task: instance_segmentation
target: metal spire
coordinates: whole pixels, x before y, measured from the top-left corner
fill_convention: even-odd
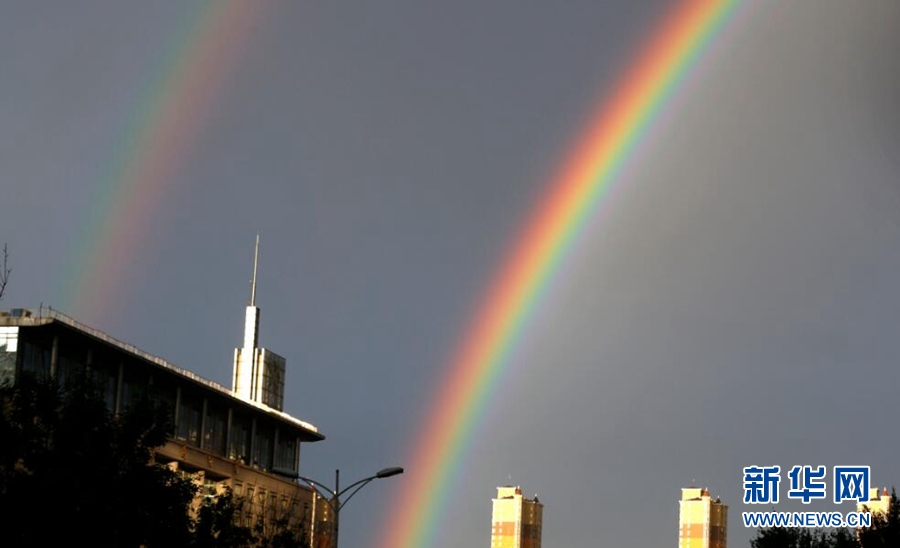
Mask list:
[[[257,277],[258,257],[259,253],[259,242],[260,238],[258,233],[256,239],[254,258],[253,276],[252,280],[250,306],[255,306],[256,291]]]

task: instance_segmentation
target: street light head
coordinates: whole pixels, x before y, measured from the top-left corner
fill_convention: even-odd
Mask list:
[[[392,467],[383,469],[376,473],[375,477],[380,479],[382,478],[386,478],[401,474],[405,471],[402,467]]]

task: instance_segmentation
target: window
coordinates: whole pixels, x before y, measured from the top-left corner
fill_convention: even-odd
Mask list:
[[[125,363],[123,369],[122,402],[120,407],[123,411],[147,396],[148,392],[149,377],[136,373],[137,364],[133,364]]]
[[[174,437],[174,429],[175,405],[177,397],[177,390],[172,380],[165,375],[154,375],[152,383],[149,390],[151,399],[166,411],[168,421],[170,421],[170,427],[169,436]]]
[[[252,519],[253,511],[252,506],[254,502],[254,487],[248,485],[246,492],[246,496],[245,503],[247,504],[242,504],[244,515],[245,521],[244,526],[249,527],[252,525]]]
[[[14,382],[16,369],[16,360],[18,345],[18,327],[0,327],[0,385]]]
[[[183,391],[180,404],[178,418],[178,424],[176,430],[176,438],[195,446],[199,445],[200,425],[201,420],[202,400],[187,391]]]
[[[245,464],[250,464],[250,446],[252,426],[252,422],[250,418],[235,413],[232,420],[231,443],[228,454],[229,458],[243,462]]]
[[[297,447],[296,438],[283,431],[279,430],[279,438],[275,458],[275,467],[280,470],[284,470],[296,472],[296,449]]]
[[[273,428],[269,425],[260,420],[257,425],[256,437],[254,447],[253,464],[269,471],[272,467],[274,432]]]
[[[118,384],[119,360],[115,358],[113,354],[105,352],[101,350],[93,350],[90,368],[90,375],[95,385],[100,392],[106,404],[107,408],[111,412],[115,410]]]
[[[218,495],[218,483],[210,478],[204,477],[204,486],[202,491],[202,495],[206,498],[212,498]]]
[[[277,508],[277,495],[274,493],[270,493],[269,502],[267,509],[267,513],[268,519],[273,520],[275,519],[275,515]]]
[[[222,408],[218,408],[210,402],[207,406],[207,412],[204,425],[204,436],[202,448],[218,455],[225,455],[225,434],[227,423],[227,412]]]
[[[107,409],[111,412],[115,410],[117,387],[117,372],[112,371],[103,365],[98,368],[92,367],[92,376],[94,381],[100,390],[106,404]]]
[[[22,353],[22,360],[21,364],[23,372],[33,375],[35,378],[43,380],[49,378],[51,358],[51,348],[50,344],[36,344],[32,342],[24,342],[20,341],[20,345]]]
[[[266,496],[266,489],[260,488],[257,493],[257,502],[260,508],[261,513],[265,509]]]
[[[57,361],[56,376],[60,386],[65,387],[78,375],[82,375],[85,370],[85,366],[87,355],[87,349],[64,337],[60,337],[58,344],[58,354]]]
[[[267,350],[264,350],[262,355],[263,365],[262,371],[263,375],[261,390],[262,390],[262,403],[276,409],[281,410],[283,406],[283,398],[285,363],[285,358]]]

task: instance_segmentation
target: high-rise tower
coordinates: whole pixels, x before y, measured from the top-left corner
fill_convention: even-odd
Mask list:
[[[497,498],[493,499],[491,548],[541,548],[542,516],[543,506],[536,496],[532,499],[524,498],[520,487],[503,486],[498,488]]]
[[[717,498],[713,501],[708,490],[692,487],[682,489],[682,497],[679,503],[680,507],[679,524],[679,548],[726,548],[727,520],[727,513],[728,507]]]
[[[260,311],[256,304],[257,273],[259,253],[259,235],[257,235],[254,256],[254,262],[250,301],[246,309],[243,347],[235,349],[233,373],[233,392],[236,396],[245,400],[265,405],[280,411],[283,410],[285,369],[286,363],[284,358],[267,349],[258,347]]]
[[[873,514],[880,513],[886,517],[890,510],[890,505],[891,497],[886,487],[882,489],[875,487],[870,487],[869,492],[869,501],[864,503],[857,503],[857,512],[863,512],[868,511]]]

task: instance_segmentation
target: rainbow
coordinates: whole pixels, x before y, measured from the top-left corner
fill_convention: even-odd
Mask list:
[[[141,270],[139,248],[142,240],[159,214],[159,206],[176,179],[176,174],[216,105],[218,93],[236,62],[265,4],[261,1],[217,0],[192,4],[192,13],[181,22],[174,39],[164,51],[157,71],[150,76],[125,129],[110,153],[110,158],[91,192],[92,209],[83,230],[76,237],[76,244],[68,263],[72,266],[63,295],[67,300],[62,307],[89,322],[96,321],[116,303],[125,298],[119,286],[127,273],[132,274]]]
[[[493,392],[515,346],[516,339],[608,191],[619,176],[654,123],[713,40],[736,14],[736,0],[688,0],[679,2],[662,21],[612,93],[600,106],[575,148],[564,163],[493,278],[484,299],[449,362],[441,387],[415,441],[414,450],[406,464],[409,472],[380,534],[380,548],[421,548],[433,545],[439,516],[443,516],[450,489],[471,444],[475,425],[483,415],[488,397]]]

